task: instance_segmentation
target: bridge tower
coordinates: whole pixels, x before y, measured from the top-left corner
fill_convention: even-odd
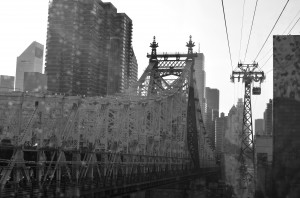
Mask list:
[[[252,119],[251,96],[251,85],[255,83],[259,83],[259,87],[254,87],[253,85],[252,92],[253,95],[260,95],[261,91],[260,85],[264,81],[265,77],[264,72],[258,69],[258,63],[254,62],[253,64],[246,64],[238,63],[238,69],[232,72],[231,79],[234,83],[234,79],[238,79],[238,83],[242,78],[242,81],[245,85],[244,98],[243,119],[242,130],[240,134],[240,139],[241,141],[239,157],[240,166],[239,170],[240,174],[240,189],[249,189],[251,182],[255,186],[255,176],[256,172],[255,163],[255,149],[253,131]],[[253,174],[247,166],[247,160],[250,160],[251,164],[253,164]]]

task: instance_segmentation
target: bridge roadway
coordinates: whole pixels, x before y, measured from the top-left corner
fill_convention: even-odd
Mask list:
[[[15,167],[11,173],[12,177],[9,177],[5,187],[1,187],[0,197],[98,197],[102,197],[124,195],[165,185],[184,182],[193,180],[197,178],[204,177],[214,174],[219,174],[220,167],[202,168],[194,168],[190,158],[183,158],[155,156],[150,156],[106,153],[102,152],[89,153],[80,151],[80,156],[84,156],[83,160],[73,161],[75,155],[78,155],[78,151],[63,151],[64,159],[58,162],[59,158],[59,151],[54,149],[39,150],[34,148],[23,148],[24,161],[16,161]],[[12,146],[0,146],[1,155],[1,169],[9,168],[9,160],[11,156],[16,148]],[[84,161],[86,159],[86,154],[90,154],[95,157],[95,161]],[[38,161],[39,152],[45,152],[46,159]]]

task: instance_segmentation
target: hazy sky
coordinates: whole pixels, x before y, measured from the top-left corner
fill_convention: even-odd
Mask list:
[[[230,83],[230,75],[232,71],[228,50],[221,0],[110,0],[119,11],[125,13],[133,20],[133,47],[138,60],[140,76],[149,63],[145,55],[151,51],[149,46],[154,36],[159,44],[158,52],[187,52],[186,44],[191,34],[196,45],[193,50],[198,52],[198,46],[200,42],[200,50],[205,56],[206,86],[220,89],[220,112],[228,113],[233,104],[236,104],[238,97],[243,97],[243,83]],[[1,26],[0,47],[0,75],[15,75],[16,65],[16,59],[34,40],[45,45],[46,41],[48,6],[48,0],[0,0],[0,22]],[[233,64],[234,69],[239,61],[244,59],[252,19],[256,0],[245,0],[244,25],[240,52],[240,45],[243,5],[244,0],[224,0],[225,9]],[[257,55],[287,0],[258,0],[256,13],[245,63],[252,63]],[[253,113],[253,120],[262,117],[268,101],[273,95],[272,82],[272,57],[263,68],[263,71],[268,72],[266,80],[262,85],[262,95],[253,97],[252,103]],[[295,22],[300,16],[300,0],[291,0],[286,8],[272,34],[282,34],[298,12]],[[259,65],[263,65],[272,53],[272,36],[271,36],[257,59]],[[300,21],[294,28],[291,34],[300,34]]]

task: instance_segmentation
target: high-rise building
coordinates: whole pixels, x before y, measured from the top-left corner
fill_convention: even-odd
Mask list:
[[[241,98],[239,98],[236,106],[234,105],[233,105],[228,114],[227,119],[228,129],[226,130],[225,137],[225,143],[224,148],[225,146],[225,151],[232,153],[239,152],[240,148],[241,141],[239,136],[242,130],[243,118],[243,102]]]
[[[242,99],[238,99],[238,101],[237,105],[233,105],[228,114],[227,119],[227,127],[225,131],[223,143],[224,155],[220,155],[222,156],[221,161],[221,167],[224,166],[225,177],[226,183],[230,184],[231,185],[235,188],[238,186],[238,182],[240,178],[238,173],[237,175],[237,171],[240,167],[240,163],[238,161],[238,157],[240,153],[240,147],[241,143],[240,134],[242,129],[243,119],[243,103]]]
[[[221,113],[221,115],[218,119],[217,117],[215,122],[216,140],[216,156],[220,159],[222,151],[223,153],[224,151],[224,144],[225,132],[227,128],[227,115],[226,117],[224,113]]]
[[[24,92],[28,91],[29,92],[46,92],[47,90],[47,76],[38,72],[25,72],[24,75],[24,84],[23,88]]]
[[[264,113],[264,131],[266,135],[273,135],[273,103],[271,98],[269,101],[269,103],[267,103],[267,105],[266,109]]]
[[[199,52],[198,54],[197,52],[197,57],[194,58],[194,61],[195,75],[201,80],[197,81],[197,88],[200,106],[201,108],[202,117],[205,124],[206,124],[207,110],[207,108],[205,96],[206,75],[205,70],[205,58],[204,54]]]
[[[299,57],[300,51],[300,35],[277,35],[273,37],[273,120],[273,164],[272,182],[273,180],[272,194],[267,196],[272,198],[291,197],[300,197],[299,185],[300,161],[300,98],[299,84],[300,80],[300,61]]]
[[[206,122],[206,128],[208,132],[210,140],[213,144],[213,147],[215,147],[215,138],[216,134],[215,129],[215,121],[219,116],[219,91],[218,89],[214,89],[207,87],[205,89],[205,95],[207,107]]]
[[[127,71],[128,79],[128,83],[126,87],[130,87],[135,83],[136,83],[138,79],[137,80],[138,74],[138,64],[137,59],[133,50],[132,48],[131,50],[131,58],[130,65],[131,63],[130,67],[128,67]]]
[[[255,119],[255,135],[264,135],[264,119]]]
[[[0,75],[0,92],[6,92],[13,91],[14,89],[14,76],[12,76]]]
[[[48,28],[47,35],[46,72],[48,79],[48,90],[57,93],[63,93],[69,95],[103,96],[121,92],[128,87],[131,82],[137,79],[137,66],[132,47],[132,21],[125,13],[117,13],[117,9],[110,3],[105,3],[99,0],[87,0],[83,1],[63,0],[52,0],[49,5]]]
[[[206,98],[207,102],[207,106],[211,108],[211,109],[218,110],[219,110],[219,90],[217,89],[209,88],[211,87],[206,87],[205,90]]]
[[[24,79],[24,72],[37,72],[42,73],[43,71],[43,52],[44,46],[34,40],[21,55],[17,57],[16,75],[15,78],[15,91],[23,91]]]
[[[194,61],[195,73],[199,78],[200,80],[197,85],[198,95],[200,102],[201,107],[203,107],[203,100],[205,97],[205,91],[206,81],[205,64],[205,57],[203,53],[197,53],[197,57],[195,57]]]

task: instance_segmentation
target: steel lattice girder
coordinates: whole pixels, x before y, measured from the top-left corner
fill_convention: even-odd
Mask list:
[[[97,151],[128,154],[153,155],[169,157],[179,157],[183,158],[192,155],[195,160],[194,165],[203,167],[212,166],[205,161],[210,161],[214,159],[214,154],[207,141],[204,128],[199,101],[197,94],[197,89],[193,89],[194,95],[189,97],[189,84],[195,87],[198,80],[191,68],[192,62],[187,62],[179,77],[173,81],[169,89],[161,90],[155,95],[148,95],[149,86],[157,86],[155,85],[150,85],[149,76],[150,71],[145,71],[144,80],[140,80],[141,84],[136,87],[137,91],[127,92],[123,95],[104,97],[92,97],[90,98],[38,95],[27,94],[23,95],[11,94],[15,96],[10,102],[13,106],[18,106],[17,110],[13,110],[11,116],[14,121],[5,123],[22,123],[12,136],[10,130],[5,133],[5,138],[18,135],[25,135],[23,129],[30,125],[28,134],[26,134],[26,146],[33,148],[59,148],[64,151],[79,149],[86,149],[92,151]],[[189,112],[187,109],[189,100],[192,101],[193,110],[195,113],[192,117],[194,123],[192,127],[193,137],[197,137],[193,143],[197,149],[192,151],[187,149],[187,115]],[[38,103],[38,109],[34,111],[34,103]],[[148,68],[153,68],[154,64],[150,63]]]

